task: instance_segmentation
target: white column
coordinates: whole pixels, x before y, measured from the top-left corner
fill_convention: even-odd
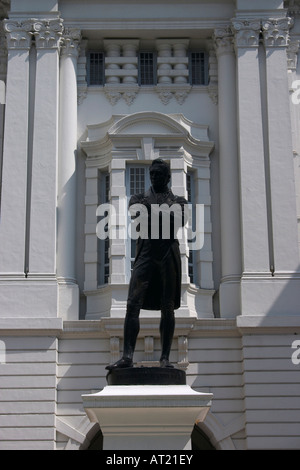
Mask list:
[[[27,214],[27,185],[28,167],[29,109],[30,56],[29,52],[31,45],[30,25],[26,21],[20,22],[15,22],[11,20],[5,20],[3,24],[6,35],[8,52],[7,77],[6,104],[3,157],[1,203],[0,236],[0,317],[15,317],[34,316],[27,298],[25,273]],[[40,305],[37,298],[36,304]]]
[[[98,247],[96,231],[97,225],[97,217],[96,215],[99,202],[98,196],[99,174],[98,168],[94,166],[87,166],[85,173],[86,188],[85,203],[85,251],[84,255],[85,267],[85,273],[84,280],[85,278],[84,289],[86,291],[96,291],[98,286],[97,266],[98,258]]]
[[[80,31],[73,29],[65,31],[61,50],[60,69],[60,93],[59,122],[59,151],[58,174],[58,205],[57,276],[59,284],[59,314],[67,319],[78,319],[79,297],[79,290],[76,281],[76,179],[77,126],[77,65]]]
[[[62,21],[58,19],[49,21],[45,20],[33,22],[36,50],[36,70],[33,133],[32,164],[32,179],[30,209],[29,263],[29,276],[40,277],[48,277],[55,280],[56,272],[56,215],[57,181],[58,135],[58,98],[59,84],[58,80],[59,66],[59,45],[62,32]]]
[[[266,194],[263,127],[262,122],[261,88],[260,81],[260,74],[258,58],[258,52],[260,29],[260,21],[250,21],[236,18],[233,22],[233,28],[236,33],[237,75],[238,114],[239,156],[241,195],[241,214],[243,261],[243,273],[270,273]]]
[[[233,28],[235,35],[237,62],[237,86],[239,154],[242,246],[243,273],[241,283],[241,315],[257,315],[265,313],[266,308],[261,299],[265,300],[266,293],[265,286],[262,280],[271,280],[271,238],[269,233],[266,186],[265,163],[265,138],[263,124],[261,93],[261,71],[259,61],[259,39],[261,28],[261,21],[238,18],[233,20]]]
[[[289,92],[287,70],[287,48],[289,40],[289,29],[291,25],[291,18],[270,19],[263,22],[263,33],[266,52],[266,86],[268,114],[270,196],[272,211],[272,225],[275,275],[299,271],[299,260],[298,247],[296,198],[294,177],[292,135]]]
[[[210,184],[210,161],[198,163],[195,175],[195,184],[196,202],[203,206],[204,223],[203,227],[204,233],[202,234],[203,238],[203,247],[201,244],[202,242],[200,237],[200,244],[201,248],[194,251],[195,258],[197,265],[197,269],[198,283],[201,289],[209,291],[213,291],[214,287],[213,274],[213,262],[212,239],[211,207]],[[201,212],[197,214],[197,224],[201,224]]]
[[[285,47],[281,50],[271,50],[273,41],[277,44],[285,40],[278,23],[271,25],[263,23],[265,50],[259,44],[259,38],[262,26],[262,21],[237,18],[232,23],[236,32],[238,93],[238,121],[240,164],[242,245],[243,257],[243,273],[241,283],[241,314],[249,316],[292,315],[299,314],[300,293],[298,276],[295,272],[299,262],[297,247],[295,193],[292,162],[291,134],[287,73],[287,59]],[[275,33],[276,39],[270,39]],[[274,28],[270,35],[270,27]]]
[[[298,91],[299,85],[297,74],[298,62],[298,57],[300,42],[298,34],[296,36],[292,36],[287,49],[288,59],[288,72],[289,86],[291,109],[292,130],[293,138],[294,169],[295,176],[296,194],[297,215],[298,229],[298,250],[300,255],[300,145],[299,124],[300,120],[299,97]]]
[[[124,285],[128,280],[126,274],[126,258],[127,222],[126,218],[127,214],[126,193],[125,184],[125,177],[126,163],[124,159],[120,158],[112,158],[110,165],[110,175],[111,179],[110,182],[111,186],[110,191],[110,203],[115,209],[119,217],[117,223],[118,225],[115,230],[115,235],[110,240],[110,281],[111,285],[118,284]]]
[[[1,210],[0,237],[0,267],[1,277],[9,275],[24,278],[26,218],[27,181],[28,124],[29,90],[29,52],[31,45],[31,37],[25,22],[20,23],[9,20],[4,20],[4,29],[6,33],[8,53],[6,103],[4,139],[2,179]]]
[[[58,52],[63,22],[59,19],[51,20],[32,20],[31,31],[35,38],[36,59],[35,70],[35,78],[32,91],[34,98],[32,105],[32,119],[30,132],[29,151],[28,157],[31,161],[31,176],[28,189],[28,208],[27,255],[28,282],[31,286],[31,316],[57,317],[57,299],[58,293],[56,275],[56,209],[57,187],[58,124]],[[43,308],[35,306],[35,297],[42,302]]]
[[[220,208],[221,230],[221,250],[222,276],[220,288],[220,311],[221,317],[231,317],[240,314],[240,294],[241,260],[239,185],[237,140],[236,93],[236,62],[233,44],[233,36],[224,30],[215,30],[215,39],[218,64],[219,139],[220,163]]]
[[[187,164],[183,158],[177,159],[174,158],[170,160],[172,188],[173,193],[179,196],[187,198],[186,186],[186,182]],[[188,262],[189,252],[187,242],[187,228],[185,227],[182,232],[183,237],[180,241],[181,267],[182,265],[182,286],[189,284],[190,281],[188,267]],[[184,294],[184,288],[181,293]],[[184,301],[182,303],[184,306]]]

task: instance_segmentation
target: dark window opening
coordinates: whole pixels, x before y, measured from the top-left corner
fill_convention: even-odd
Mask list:
[[[101,52],[89,52],[88,57],[88,84],[91,85],[100,85],[98,86],[104,85],[104,79],[105,75],[104,70],[104,54]]]
[[[208,75],[207,56],[205,52],[191,52],[189,58],[190,80],[190,85],[208,85]]]
[[[140,52],[139,55],[139,67],[138,65],[139,73],[139,85],[155,85],[156,83],[156,58],[154,53],[152,52]]]

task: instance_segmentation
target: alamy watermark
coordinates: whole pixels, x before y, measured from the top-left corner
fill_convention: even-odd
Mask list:
[[[148,206],[139,203],[131,205],[129,210],[127,204],[127,197],[117,199],[115,204],[109,203],[105,203],[98,206],[96,215],[102,219],[97,223],[96,231],[98,239],[105,240],[106,238],[115,239],[131,239],[135,240],[139,238],[144,239],[165,239],[176,238],[180,241],[187,243],[190,250],[200,250],[204,244],[204,204],[198,204],[195,205],[189,204],[182,205],[175,203],[170,206],[166,204],[152,204]]]
[[[293,364],[295,365],[299,365],[300,363],[300,340],[294,340],[291,347],[295,350],[294,351],[292,354],[291,359]]]

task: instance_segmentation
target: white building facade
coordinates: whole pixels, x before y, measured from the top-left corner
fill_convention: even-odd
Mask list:
[[[147,189],[149,163],[159,157],[170,162],[172,191],[190,200],[192,230],[197,242],[189,242],[191,234],[186,227],[180,245],[182,264],[182,302],[176,313],[176,327],[171,356],[172,364],[186,371],[187,382],[194,390],[213,393],[212,405],[205,421],[195,425],[192,437],[193,449],[300,449],[300,284],[299,249],[300,198],[300,74],[298,56],[300,41],[300,2],[275,0],[151,1],[8,0],[1,2],[0,96],[1,170],[0,270],[0,449],[68,450],[102,448],[101,428],[86,417],[81,396],[106,386],[105,366],[119,358],[122,347],[123,326],[134,245],[128,234],[127,201],[131,194]],[[160,355],[159,332],[160,312],[142,311],[135,363],[155,366]],[[117,210],[110,238],[104,236],[106,203]]]

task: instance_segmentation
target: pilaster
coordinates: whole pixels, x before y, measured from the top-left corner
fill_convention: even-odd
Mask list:
[[[233,38],[230,28],[216,30],[214,35],[216,51],[218,60],[218,72],[219,134],[220,156],[220,205],[221,227],[221,248],[222,276],[220,290],[220,312],[222,317],[229,317],[238,315],[240,311],[240,295],[241,257],[240,213],[237,134],[237,122],[236,109],[237,105],[236,94],[236,63]]]
[[[56,274],[56,216],[57,182],[58,134],[59,53],[61,39],[63,28],[62,20],[56,19],[54,20],[32,20],[32,33],[35,40],[36,61],[32,141],[32,165],[30,211],[29,262],[29,271],[28,276],[51,275],[55,278]]]
[[[27,18],[16,21],[12,19],[5,20],[4,27],[7,38],[9,58],[8,62],[6,115],[3,170],[2,207],[0,234],[1,244],[1,264],[0,295],[3,312],[10,312],[11,317],[53,318],[57,316],[56,247],[56,202],[58,107],[58,50],[63,22],[59,19],[41,20]]]
[[[242,245],[243,253],[243,273],[270,273],[267,203],[266,200],[264,146],[264,136],[262,119],[261,86],[260,66],[258,59],[259,38],[261,26],[259,20],[233,19],[233,30],[235,34],[235,44],[237,60],[238,121],[241,206]]]
[[[241,284],[241,315],[267,315],[298,314],[297,307],[299,303],[299,260],[296,229],[297,225],[292,150],[292,139],[287,68],[288,31],[291,24],[290,20],[277,14],[272,18],[264,12],[257,19],[236,17],[232,22],[236,42],[238,89],[238,116],[241,210],[243,269]]]
[[[274,259],[274,273],[279,275],[287,272],[291,274],[295,271],[299,271],[299,261],[297,237],[297,218],[293,160],[292,134],[287,67],[287,49],[289,42],[289,30],[292,24],[290,17],[289,18],[269,19],[262,22],[262,31],[266,54],[267,108],[268,120],[270,199],[272,211],[272,227]]]
[[[8,57],[7,74],[5,133],[3,155],[0,236],[0,268],[2,275],[15,275],[19,277],[25,277],[24,267],[25,261],[26,206],[27,192],[27,163],[29,97],[29,52],[31,45],[31,34],[27,22],[22,23],[5,19],[3,24],[7,42]]]
[[[59,140],[58,175],[58,216],[57,239],[57,275],[59,286],[59,314],[66,319],[78,319],[79,310],[79,290],[76,281],[76,271],[75,267],[76,251],[75,247],[76,243],[76,167],[77,141],[77,64],[81,34],[78,29],[65,29],[62,39],[61,47],[60,70]]]

